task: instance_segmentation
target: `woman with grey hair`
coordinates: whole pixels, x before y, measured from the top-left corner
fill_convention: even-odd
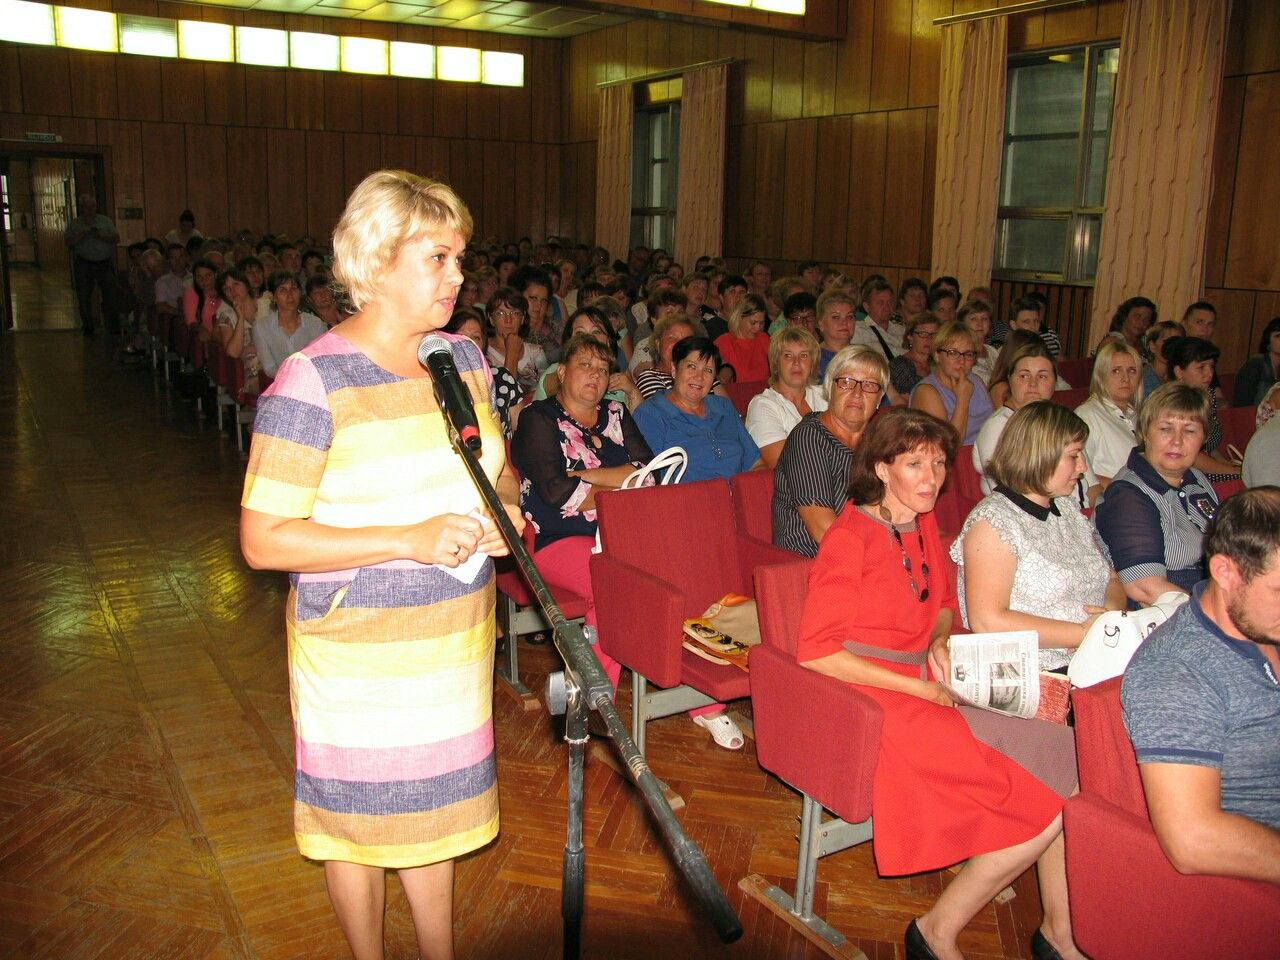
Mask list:
[[[474,404],[483,442],[481,462],[517,529],[524,525],[499,423],[490,405],[490,372],[478,348],[467,338],[440,332],[449,321],[462,279],[460,263],[473,222],[467,208],[449,187],[406,171],[386,170],[371,174],[353,191],[334,234],[335,279],[346,287],[356,313],[283,362],[272,386],[260,400],[242,502],[241,545],[250,567],[291,571],[286,612],[291,697],[296,737],[295,836],[302,855],[324,863],[329,896],[352,951],[359,960],[382,957],[386,869],[397,869],[408,900],[422,957],[453,960],[453,860],[492,841],[499,827],[491,697],[494,644],[494,557],[507,553],[502,536],[449,440],[449,429],[417,350],[427,334],[448,341],[463,384]]]
[[[811,558],[816,556],[821,539],[845,505],[854,448],[882,400],[888,380],[888,364],[882,352],[864,345],[849,345],[838,352],[829,364],[823,381],[828,403],[825,410],[806,415],[787,437],[775,470],[775,490],[772,506],[773,544]]]

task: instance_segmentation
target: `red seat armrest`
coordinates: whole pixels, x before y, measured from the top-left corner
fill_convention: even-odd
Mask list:
[[[859,822],[870,816],[873,779],[879,751],[883,715],[880,705],[848,684],[811,670],[796,662],[791,655],[765,644],[753,648],[749,657],[752,698],[758,758],[762,766],[849,822]]]
[[[683,619],[702,611],[686,612],[687,601],[682,591],[673,584],[658,578],[650,571],[645,571],[605,554],[596,554],[591,559],[592,585],[602,649],[612,657],[661,687],[674,687],[681,683],[681,636]]]

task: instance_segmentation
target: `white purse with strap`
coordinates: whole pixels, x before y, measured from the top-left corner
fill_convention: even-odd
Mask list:
[[[622,490],[633,489],[644,486],[647,479],[653,477],[656,485],[667,485],[679,483],[687,468],[688,456],[683,447],[673,446],[658,453],[645,465],[637,468],[626,477],[618,489]],[[596,541],[592,553],[601,553],[601,544],[599,530],[597,528]]]
[[[1177,591],[1169,591],[1159,596],[1152,606],[1133,611],[1107,611],[1096,619],[1070,661],[1067,672],[1073,687],[1088,687],[1123,674],[1128,663],[1143,641],[1189,599],[1187,594]]]

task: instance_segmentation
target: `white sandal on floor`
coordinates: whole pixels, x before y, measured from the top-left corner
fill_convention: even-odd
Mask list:
[[[708,731],[717,745],[727,750],[741,750],[745,744],[745,739],[739,727],[730,719],[726,713],[721,713],[714,716],[699,716],[693,718],[693,722]]]

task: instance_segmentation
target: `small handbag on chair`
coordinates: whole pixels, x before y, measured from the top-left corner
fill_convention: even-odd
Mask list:
[[[652,478],[655,485],[667,485],[679,483],[687,469],[688,459],[687,453],[682,447],[672,446],[653,456],[647,464],[632,471],[623,481],[618,490],[634,489],[646,485],[646,481]],[[597,554],[601,552],[601,543],[599,531],[597,529],[596,540],[592,553]]]

